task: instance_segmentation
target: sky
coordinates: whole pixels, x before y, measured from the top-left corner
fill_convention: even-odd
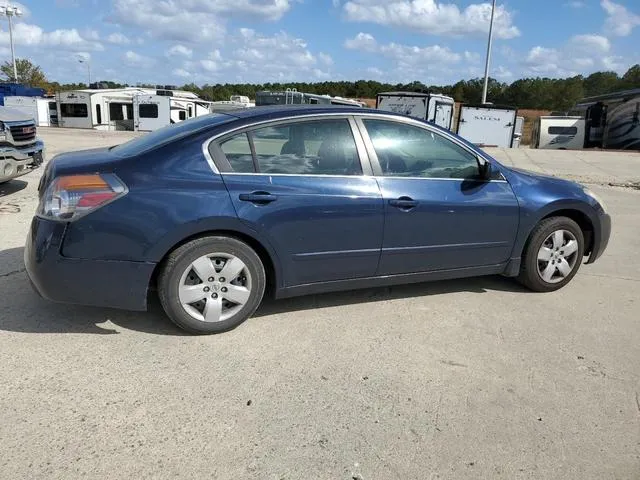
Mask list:
[[[21,9],[24,15],[14,19],[14,41],[17,58],[27,58],[42,67],[49,80],[65,83],[87,81],[89,65],[93,80],[110,80],[126,83],[181,84],[248,83],[369,79],[393,83],[406,83],[417,80],[430,85],[441,85],[483,76],[491,5],[471,0],[54,0],[25,0],[11,3]],[[519,78],[535,76],[563,77],[611,69],[621,74],[640,60],[640,0],[510,0],[497,2],[490,75],[507,84]],[[10,60],[8,19],[0,16],[0,61]]]

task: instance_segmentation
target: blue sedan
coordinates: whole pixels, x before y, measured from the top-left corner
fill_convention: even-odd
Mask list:
[[[49,161],[39,186],[40,201],[26,243],[24,264],[38,294],[56,301],[145,311],[151,291],[156,290],[167,315],[179,326],[193,333],[216,333],[234,328],[253,314],[267,290],[278,298],[322,292],[423,281],[498,274],[513,277],[535,292],[555,291],[571,281],[583,261],[594,262],[608,246],[611,224],[603,203],[594,193],[579,184],[506,167],[458,136],[428,123],[387,112],[349,107],[262,107],[195,118],[154,132],[118,146],[63,154]]]

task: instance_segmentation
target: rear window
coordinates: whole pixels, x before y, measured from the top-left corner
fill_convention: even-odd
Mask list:
[[[573,126],[550,126],[548,129],[548,134],[553,135],[576,135],[578,130],[577,127]]]
[[[79,103],[61,103],[61,114],[63,117],[88,118],[88,105]]]
[[[120,145],[112,147],[111,151],[120,156],[135,156],[170,142],[177,140],[205,127],[211,127],[235,120],[237,118],[229,115],[215,113],[193,118],[179,123],[172,124],[141,136]]]

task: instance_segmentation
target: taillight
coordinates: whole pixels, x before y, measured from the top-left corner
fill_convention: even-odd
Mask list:
[[[36,214],[49,218],[67,221],[72,221],[93,211],[111,202],[127,193],[127,188],[115,174],[86,174],[82,175],[72,175],[55,178],[50,184],[41,199]]]

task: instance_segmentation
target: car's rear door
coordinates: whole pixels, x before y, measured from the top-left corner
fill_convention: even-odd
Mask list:
[[[479,179],[477,156],[443,132],[420,122],[364,116],[358,119],[382,193],[385,204],[385,225],[383,246],[378,275],[385,275],[501,265],[509,260],[519,224],[519,206],[515,195],[510,186],[498,172],[494,179]]]
[[[315,116],[306,118],[297,118],[244,128],[211,142],[209,149],[215,159],[239,217],[275,248],[282,268],[284,287],[319,282],[374,276],[378,264],[382,242],[384,215],[382,196],[371,169],[362,140],[353,119],[347,116]]]

